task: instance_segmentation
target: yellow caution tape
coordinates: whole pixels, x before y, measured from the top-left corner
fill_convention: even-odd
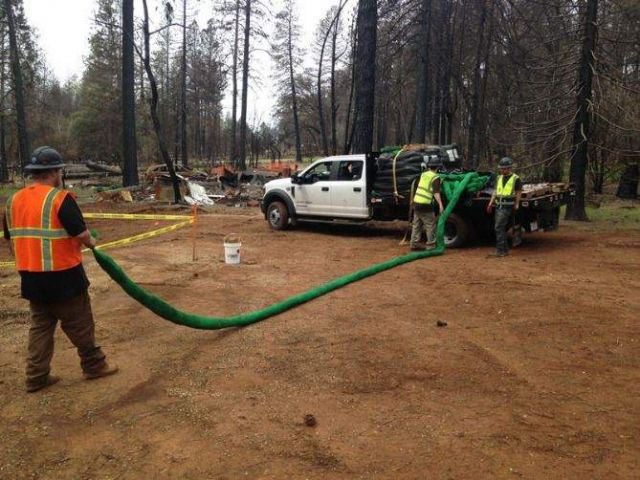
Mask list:
[[[139,241],[174,231],[191,224],[194,222],[194,217],[180,216],[181,219],[188,218],[188,220],[172,225],[149,231],[129,237],[105,243],[97,246],[96,248],[102,250],[130,244]],[[0,268],[10,268],[14,266],[15,262],[0,262]],[[90,250],[86,248],[81,251],[86,252]]]
[[[130,237],[101,244],[96,247],[98,249],[104,249],[111,248],[132,243],[157,236],[166,233],[177,230],[194,222],[194,219],[190,217],[188,220],[169,226],[149,231]],[[86,249],[82,251],[87,251],[90,249]]]
[[[93,219],[109,219],[132,220],[186,220],[193,217],[189,215],[169,215],[147,214],[132,214],[110,213],[83,213],[84,218]]]

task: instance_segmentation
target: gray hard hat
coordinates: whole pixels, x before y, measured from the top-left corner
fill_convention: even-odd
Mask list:
[[[426,167],[431,168],[439,168],[443,166],[442,160],[437,156],[429,156],[426,162]]]
[[[29,162],[25,167],[25,171],[30,172],[63,168],[65,165],[62,156],[54,148],[47,146],[43,146],[36,149],[32,154]]]
[[[509,157],[503,157],[499,162],[499,167],[502,168],[508,168],[513,166],[513,160]]]

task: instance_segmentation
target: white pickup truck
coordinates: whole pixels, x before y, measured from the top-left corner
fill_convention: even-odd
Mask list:
[[[374,182],[378,188],[386,182],[375,178],[378,170],[376,154],[335,156],[319,159],[301,172],[290,177],[271,181],[266,184],[261,208],[270,227],[275,230],[282,230],[301,221],[322,222],[345,221],[352,222],[408,220],[410,195],[394,196],[385,195],[373,190]],[[494,188],[491,183],[487,188],[473,195],[464,196],[448,219],[445,230],[445,241],[448,247],[462,246],[478,235],[491,235],[493,231],[493,217],[484,211]],[[525,232],[539,229],[552,230],[557,229],[560,206],[566,203],[572,192],[571,188],[556,189],[548,188],[543,195],[531,196],[522,202],[516,219]],[[459,157],[445,151],[439,154],[444,160],[451,159],[459,164]]]
[[[278,230],[286,228],[290,221],[305,220],[324,220],[347,219],[367,221],[371,219],[371,210],[367,192],[365,155],[344,155],[320,159],[298,174],[288,178],[274,180],[265,184],[265,192],[262,203],[262,207],[271,228]]]

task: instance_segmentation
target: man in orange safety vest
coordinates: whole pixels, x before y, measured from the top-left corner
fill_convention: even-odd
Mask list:
[[[87,291],[89,284],[82,262],[81,247],[95,248],[96,243],[87,228],[80,210],[72,193],[62,189],[62,169],[64,165],[62,157],[55,149],[45,146],[34,151],[24,171],[32,175],[34,182],[16,193],[8,200],[3,223],[5,239],[9,240],[21,281],[21,295],[30,302],[31,322],[29,332],[26,374],[26,391],[34,392],[58,382],[61,378],[50,375],[50,365],[54,348],[54,333],[59,320],[62,329],[78,351],[85,379],[95,379],[115,373],[118,367],[109,365],[103,352],[95,342],[93,318],[90,299]]]

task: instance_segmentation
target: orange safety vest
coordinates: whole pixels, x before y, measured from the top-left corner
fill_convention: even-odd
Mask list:
[[[40,272],[59,271],[72,268],[82,263],[81,242],[68,234],[60,222],[58,214],[62,204],[67,195],[74,195],[67,191],[40,184],[34,184],[19,191],[10,198],[6,206],[6,214],[7,224],[14,249],[17,271]]]

